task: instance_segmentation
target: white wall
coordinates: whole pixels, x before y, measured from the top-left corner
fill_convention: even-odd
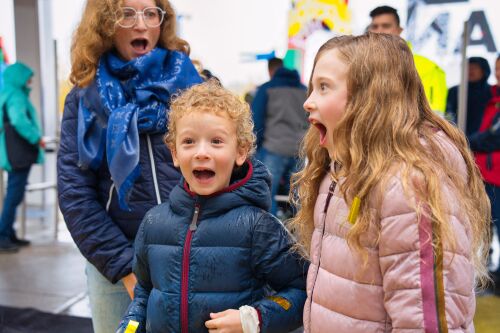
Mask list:
[[[192,58],[201,60],[204,66],[209,69],[222,80],[223,84],[237,90],[247,85],[258,84],[268,80],[267,65],[266,61],[244,61],[243,53],[267,53],[275,50],[278,56],[284,57],[287,47],[287,21],[291,0],[189,0],[171,0],[177,12],[181,15],[180,26],[180,33],[190,44],[192,48]]]

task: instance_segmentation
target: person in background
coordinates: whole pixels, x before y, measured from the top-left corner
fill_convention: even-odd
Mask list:
[[[298,161],[297,157],[299,146],[308,125],[302,106],[306,98],[306,87],[301,83],[298,71],[285,68],[281,59],[277,58],[272,58],[267,61],[270,80],[259,87],[253,100],[251,106],[257,139],[257,159],[261,160],[271,173],[272,177],[272,204],[270,212],[275,215],[278,213],[278,206],[275,197],[282,181],[283,181],[286,194],[288,195],[290,178],[291,174],[298,170]]]
[[[490,207],[481,177],[463,133],[431,110],[414,64],[411,50],[400,37],[383,34],[368,33],[360,36],[340,36],[327,41],[317,52],[309,85],[309,96],[304,106],[312,125],[305,136],[301,157],[307,160],[307,164],[294,178],[292,189],[298,196],[300,210],[290,224],[299,241],[310,253],[311,263],[307,279],[308,298],[304,308],[304,327],[306,333],[341,332],[474,332],[475,285],[488,279],[486,264],[489,241]]]
[[[150,210],[144,218],[136,238],[134,271],[138,279],[135,297],[117,332],[125,332],[131,321],[139,322],[138,332],[224,332],[287,332],[300,326],[305,298],[305,275],[308,264],[290,249],[295,245],[291,236],[280,221],[267,212],[270,202],[269,173],[262,163],[252,158],[255,142],[250,110],[247,104],[225,89],[214,79],[186,91],[173,101],[169,121],[169,130],[165,140],[173,154],[174,162],[181,170],[184,179],[173,189],[169,201]],[[276,292],[271,296],[266,295],[267,285]]]
[[[59,204],[70,233],[81,252],[88,261],[86,271],[92,319],[95,333],[107,333],[115,331],[132,298],[136,279],[132,272],[133,242],[143,216],[150,208],[167,200],[171,190],[179,180],[180,174],[173,164],[171,153],[163,143],[168,115],[170,98],[181,90],[202,82],[189,58],[189,44],[176,36],[176,14],[168,0],[88,0],[80,23],[76,30],[71,48],[72,64],[70,79],[76,85],[66,98],[61,131],[61,140],[57,163]]]
[[[413,53],[414,62],[423,85],[425,93],[432,110],[443,116],[446,109],[447,94],[446,75],[444,71],[435,63],[429,59],[420,55]],[[374,33],[385,33],[397,36],[401,35],[403,29],[400,25],[400,20],[398,12],[395,8],[388,6],[382,6],[374,8],[369,14],[372,20],[367,30]]]
[[[0,168],[8,172],[7,191],[3,203],[0,219],[0,252],[16,252],[19,248],[31,244],[28,240],[18,238],[13,227],[16,217],[17,206],[22,202],[31,167],[35,163],[43,163],[44,157],[43,149],[44,145],[41,129],[36,111],[29,99],[30,85],[33,75],[33,70],[21,62],[17,62],[7,67],[3,74],[3,87],[0,92]]]
[[[484,179],[486,188],[491,204],[491,213],[493,222],[496,228],[496,233],[499,241],[500,239],[500,55],[496,58],[495,69],[495,75],[497,82],[496,86],[492,86],[490,91],[492,96],[488,102],[484,110],[480,126],[477,132],[471,134],[468,138],[471,149],[475,154],[476,162]],[[494,288],[495,294],[500,295],[500,266],[491,274],[494,282]]]
[[[465,132],[467,136],[479,131],[485,108],[492,97],[492,91],[490,86],[487,82],[491,70],[487,60],[481,57],[472,57],[468,59],[468,79],[467,102],[467,115]],[[449,89],[446,111],[446,117],[455,124],[457,123],[458,101],[458,94],[459,86],[458,85]]]

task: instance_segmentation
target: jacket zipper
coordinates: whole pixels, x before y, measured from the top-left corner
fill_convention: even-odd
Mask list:
[[[329,190],[326,201],[323,211],[324,215],[322,221],[322,225],[320,251],[318,257],[318,263],[315,276],[314,283],[313,281],[311,292],[309,306],[309,313],[311,313],[313,299],[313,295],[319,269],[320,268],[321,258],[322,252],[323,238],[325,232],[326,220],[327,213],[329,205],[330,202],[335,190],[337,182],[333,181],[330,185]]]
[[[112,182],[110,187],[109,192],[108,200],[106,204],[106,212],[109,212],[110,207],[112,200],[113,195],[113,191],[115,187],[113,180],[110,181]]]
[[[151,140],[150,136],[148,133],[147,138],[148,150],[152,172],[154,187],[156,196],[157,204],[161,204],[161,200],[158,183],[156,171],[156,167],[153,152]]]
[[[181,333],[188,333],[188,291],[189,277],[190,255],[192,237],[197,228],[197,224],[200,210],[200,205],[196,202],[192,220],[187,233],[184,244],[183,252],[182,265],[181,288]]]

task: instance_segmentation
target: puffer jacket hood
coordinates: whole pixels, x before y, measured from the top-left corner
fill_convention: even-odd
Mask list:
[[[484,73],[484,77],[479,81],[482,83],[488,82],[487,81],[491,73],[491,70],[487,60],[485,58],[479,57],[472,57],[468,59],[469,64],[476,64],[480,66]]]
[[[20,62],[18,62],[11,65],[6,68],[3,74],[4,84],[6,87],[9,86],[20,89],[26,86],[28,81],[34,74],[33,70],[26,65]]]
[[[261,162],[255,159],[247,162],[233,173],[233,177],[228,187],[217,193],[207,196],[199,196],[190,191],[184,179],[173,189],[170,199],[172,208],[175,213],[180,215],[189,216],[192,212],[194,202],[198,202],[203,207],[202,211],[203,217],[210,217],[220,215],[237,207],[247,205],[255,206],[267,211],[271,203],[270,189],[271,183],[271,178],[268,170]],[[204,204],[208,201],[210,201],[209,205]]]
[[[300,80],[300,78],[299,74],[297,70],[285,68],[286,67],[280,67],[275,73],[272,79],[276,83],[280,85],[282,85],[290,87],[301,87],[303,86]]]

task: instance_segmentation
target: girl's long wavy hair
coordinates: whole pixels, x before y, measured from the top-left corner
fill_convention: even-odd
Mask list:
[[[341,36],[330,39],[319,49],[314,62],[313,72],[318,59],[327,51],[334,49],[348,67],[347,82],[348,95],[345,113],[332,132],[330,137],[335,147],[335,156],[330,157],[327,150],[320,147],[318,130],[311,125],[301,145],[301,158],[307,161],[305,167],[292,178],[292,188],[299,210],[290,225],[305,251],[309,252],[314,225],[314,209],[321,181],[329,171],[332,158],[343,166],[334,178],[344,177],[340,189],[349,207],[355,195],[362,199],[358,217],[347,236],[349,246],[366,257],[366,253],[359,239],[373,221],[373,209],[369,209],[370,199],[379,202],[389,177],[394,174],[394,166],[401,167],[402,182],[406,192],[410,189],[419,199],[416,207],[418,214],[427,214],[438,231],[435,235],[433,246],[447,244],[454,248],[456,244],[453,230],[448,217],[449,210],[442,189],[442,181],[447,179],[469,223],[472,248],[470,255],[480,282],[487,281],[486,257],[489,248],[490,212],[489,202],[480,174],[463,133],[433,112],[428,103],[409,48],[401,38],[384,34],[369,33],[359,36]],[[436,131],[442,131],[457,148],[464,159],[468,174],[466,179],[447,159],[442,147],[435,139]],[[313,89],[309,81],[309,95]]]
[[[116,14],[118,10],[123,4],[123,0],[88,0],[80,23],[73,36],[71,48],[71,61],[72,67],[70,75],[70,81],[77,86],[82,87],[88,86],[94,78],[100,57],[106,52],[113,48],[113,41],[116,25]],[[160,38],[157,45],[170,50],[175,50],[183,52],[189,55],[190,49],[187,42],[176,36],[176,15],[171,5],[168,0],[155,0],[157,6],[166,12],[161,28]]]

